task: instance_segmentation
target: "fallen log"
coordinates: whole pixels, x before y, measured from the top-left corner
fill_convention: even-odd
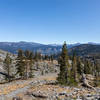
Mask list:
[[[90,88],[95,90],[95,88],[89,84],[88,80],[86,79],[86,75],[84,74],[82,74],[82,78],[83,86]]]

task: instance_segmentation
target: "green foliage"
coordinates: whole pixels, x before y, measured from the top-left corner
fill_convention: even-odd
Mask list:
[[[39,52],[35,52],[34,59],[36,61],[38,61],[42,59],[41,53]]]
[[[17,70],[17,75],[18,73],[21,77],[22,78],[27,79],[28,77],[32,78],[34,76],[33,73],[32,67],[34,63],[34,59],[33,61],[34,57],[34,56],[33,52],[32,52],[28,50],[25,51],[25,52],[21,50],[18,51],[17,64],[16,62]]]
[[[44,60],[49,60],[49,56],[47,55],[45,55]]]
[[[77,71],[79,75],[83,75],[82,74],[84,70],[84,65],[83,67],[82,62],[80,58],[81,57],[77,57]]]
[[[92,74],[92,70],[91,63],[89,60],[85,60],[84,63],[84,73],[87,74]]]
[[[24,78],[25,72],[25,64],[24,59],[23,52],[24,51],[20,50],[18,52],[17,62],[16,60],[17,73],[18,74],[22,77],[20,78]]]
[[[74,82],[77,82],[78,81],[77,76],[77,59],[75,53],[73,54],[72,65],[71,76]]]
[[[34,77],[33,73],[33,69],[32,69],[34,62],[34,58],[33,60],[34,56],[33,52],[30,52],[29,59],[29,71],[30,69],[29,77],[32,78]]]
[[[57,98],[57,100],[62,100],[59,98]]]
[[[100,63],[97,61],[95,61],[95,67],[94,65],[95,69],[95,75],[98,77],[100,77]]]
[[[8,52],[6,56],[6,57],[3,63],[4,63],[4,68],[5,70],[8,75],[8,76],[10,76],[10,72],[12,61],[12,60],[9,55]],[[10,78],[10,77],[9,77],[8,81],[12,80]]]
[[[75,79],[71,77],[70,79],[70,83],[67,85],[72,86],[77,86],[78,84],[78,83]]]
[[[54,60],[53,55],[50,56],[50,57],[51,62],[52,61]]]
[[[28,59],[29,59],[30,55],[30,51],[28,50],[27,49],[24,53],[25,58]]]
[[[70,68],[68,60],[67,47],[65,42],[64,45],[63,44],[61,55],[59,60],[60,68],[60,73],[58,74],[58,78],[57,79],[60,84],[64,84],[64,85],[69,83],[70,79]]]
[[[18,57],[16,58],[22,58],[23,56],[23,50],[19,49],[18,52]]]

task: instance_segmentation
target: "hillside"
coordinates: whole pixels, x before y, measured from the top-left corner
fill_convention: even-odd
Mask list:
[[[50,54],[59,53],[61,51],[62,45],[53,44],[49,44],[47,45],[38,43],[30,42],[26,42],[23,41],[19,42],[0,42],[0,49],[10,52],[14,54],[16,54],[18,50],[19,49],[26,50],[30,50],[36,52],[37,51],[42,53],[43,54]],[[70,44],[69,43],[68,48],[71,48],[75,46],[76,46],[81,44],[78,43],[74,44]]]
[[[0,51],[0,81],[1,83],[4,79],[4,75],[2,74],[5,74],[5,71],[3,67],[3,62],[6,57],[6,55],[8,52],[1,50]],[[9,54],[12,59],[15,59],[15,55],[14,55],[10,53]],[[14,68],[13,66],[12,70],[12,72]],[[13,64],[12,63],[12,65],[13,65]]]
[[[58,46],[54,45],[46,45],[38,43],[30,42],[26,42],[23,41],[19,42],[0,42],[0,49],[10,52],[14,54],[16,54],[18,50],[19,49],[26,50],[30,50],[36,52],[37,51],[42,53],[43,54],[49,54],[56,53],[61,51],[61,46],[56,45]]]
[[[47,45],[38,43],[30,42],[26,42],[22,41],[20,42],[0,42],[0,49],[4,50],[5,51],[12,52],[10,53],[16,54],[18,50],[19,49],[26,50],[30,50],[35,52],[37,51],[42,53],[43,54],[56,54],[61,52],[62,45],[53,44],[49,44]],[[100,44],[93,43],[83,44],[77,43],[75,44],[70,44],[66,45],[68,46],[69,55],[72,55],[74,50],[74,53],[75,51],[77,55],[80,56],[89,56],[87,55],[92,56],[96,56],[100,55]]]
[[[77,54],[75,55],[82,56],[99,56],[100,54],[100,45],[90,44],[82,44],[78,46],[76,46],[74,47],[69,49],[69,53],[71,56],[73,51]]]

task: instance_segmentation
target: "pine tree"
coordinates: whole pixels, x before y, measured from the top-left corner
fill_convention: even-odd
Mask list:
[[[32,78],[33,76],[33,72],[32,68],[34,63],[33,58],[34,60],[34,56],[33,52],[32,52],[28,50],[27,49],[24,53],[25,57],[25,66],[26,64],[25,69],[25,78],[28,79],[28,77]],[[37,59],[39,59],[38,57]]]
[[[28,51],[27,49],[24,53],[26,59],[29,59],[30,53],[29,49]]]
[[[84,73],[87,74],[92,74],[91,70],[93,70],[91,68],[91,64],[89,60],[85,60],[84,63]]]
[[[98,78],[100,75],[100,65],[96,60],[95,68]]]
[[[52,61],[53,63],[54,58],[52,54],[50,57],[51,62]]]
[[[18,57],[16,58],[23,58],[23,50],[19,49],[18,52]]]
[[[25,73],[25,64],[24,59],[23,52],[24,51],[20,50],[18,51],[18,55],[16,63],[17,70],[17,74],[19,74],[19,77],[20,75],[23,80]]]
[[[84,68],[83,70],[83,65],[81,60],[79,56],[77,59],[77,71],[79,75],[82,75]]]
[[[29,76],[31,79],[34,75],[33,74],[33,69],[32,69],[34,62],[34,58],[33,60],[34,56],[33,52],[30,52],[29,60],[31,61],[29,63],[30,67],[30,71]]]
[[[49,60],[49,56],[47,55],[46,54],[44,59],[46,60]]]
[[[38,56],[38,52],[35,52],[35,56],[34,57],[35,61],[38,61],[39,60]]]
[[[4,63],[4,68],[6,72],[7,73],[9,78],[8,79],[9,83],[11,81],[10,77],[10,73],[12,60],[9,55],[8,52],[6,56],[6,57],[3,63]]]
[[[38,52],[38,59],[41,60],[42,58],[41,54],[42,53]]]
[[[94,60],[94,69],[95,67],[94,71],[95,77],[94,82],[95,86],[100,86],[100,77],[99,79],[100,75],[100,63],[99,65],[98,61]]]
[[[73,81],[73,83],[78,81],[78,80],[77,77],[78,79],[77,72],[77,58],[74,52],[73,55],[72,64],[71,77]]]
[[[59,60],[60,68],[60,73],[58,74],[58,78],[57,79],[60,84],[69,84],[70,78],[70,69],[69,65],[68,56],[67,49],[66,42],[65,42],[62,48],[62,50],[61,55]]]

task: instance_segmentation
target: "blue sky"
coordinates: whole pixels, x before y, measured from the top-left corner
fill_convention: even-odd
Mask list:
[[[66,41],[68,43],[74,43],[79,42],[83,43],[90,42],[95,42],[100,43],[100,0],[0,0],[0,41],[28,41],[42,43],[46,44],[57,43],[63,43],[63,41]]]

